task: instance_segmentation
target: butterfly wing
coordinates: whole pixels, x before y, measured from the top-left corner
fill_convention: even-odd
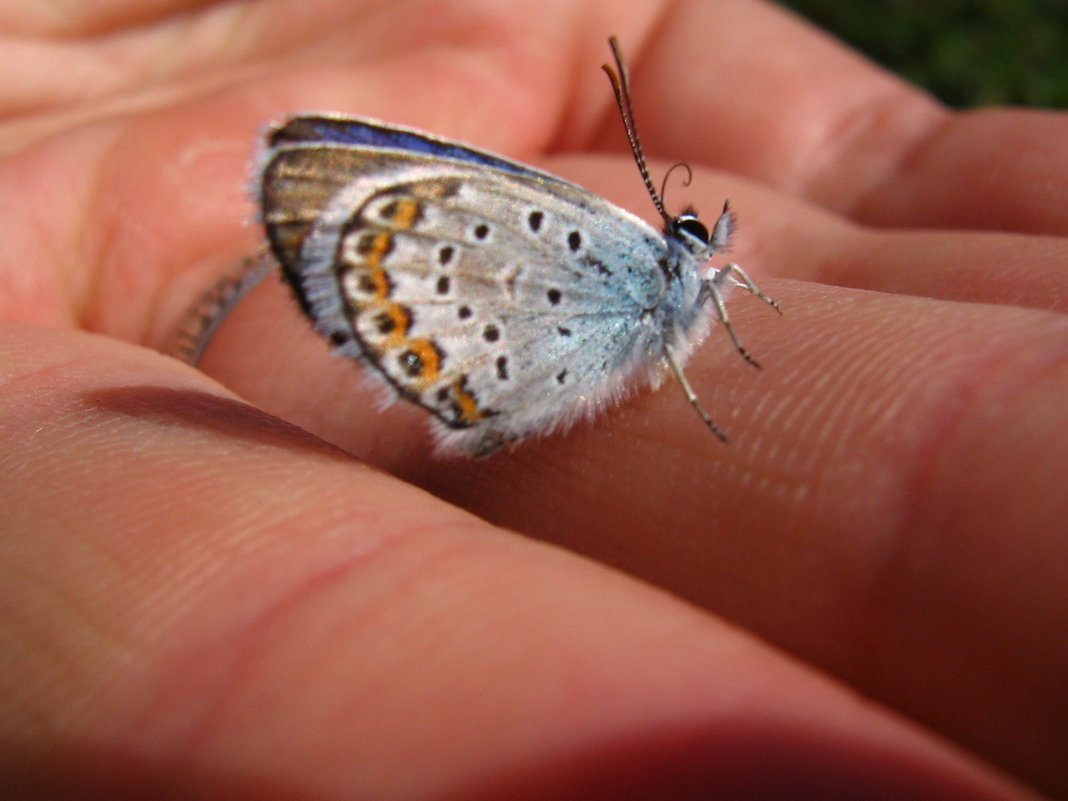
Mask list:
[[[504,443],[592,413],[619,394],[634,371],[660,364],[665,334],[661,310],[668,287],[668,252],[662,236],[642,221],[577,186],[516,163],[458,145],[472,157],[458,159],[454,150],[435,152],[430,146],[440,141],[401,129],[403,136],[420,138],[418,150],[328,140],[275,137],[262,176],[262,212],[272,248],[315,326],[345,354],[368,362],[401,396],[427,409],[441,424],[441,448],[484,456]],[[377,134],[377,126],[362,123],[358,135]]]

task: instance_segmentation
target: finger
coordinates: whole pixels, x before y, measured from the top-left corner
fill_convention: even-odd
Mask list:
[[[698,170],[684,194],[700,209],[715,209],[729,196],[738,223],[729,256],[755,272],[842,286],[949,300],[1009,305],[1064,312],[1068,309],[1068,238],[972,231],[885,230],[856,224],[814,206],[770,192],[750,184],[724,180],[724,175]],[[624,186],[608,188],[622,202],[635,209],[644,199]]]
[[[856,219],[881,226],[958,227],[1061,234],[1068,229],[1068,146],[1068,116],[1041,112],[999,111],[951,114],[925,96],[777,6],[751,0],[734,0],[712,4],[692,4],[667,11],[644,42],[623,42],[632,56],[637,112],[648,151],[666,160],[685,160],[738,172]],[[602,98],[606,113],[599,141],[625,148],[612,104]]]
[[[1047,651],[1058,624],[1048,617],[1064,581],[1059,540],[1042,539],[1067,510],[1048,462],[1068,451],[1048,438],[1065,431],[1058,357],[1065,325],[1052,315],[992,305],[965,305],[816,288],[786,294],[765,285],[787,310],[782,320],[738,296],[730,300],[736,328],[766,369],[753,376],[717,330],[687,372],[700,397],[733,441],[723,449],[708,435],[670,382],[657,393],[644,393],[590,423],[477,464],[428,462],[427,417],[409,403],[378,411],[389,394],[349,364],[327,356],[327,347],[298,320],[282,286],[272,280],[237,309],[208,353],[203,367],[264,407],[497,523],[564,543],[646,577],[711,607],[723,610],[881,697],[1014,767],[1047,778],[1064,734],[1056,720],[1022,729],[1034,709],[1059,706],[1059,668],[1033,676],[1032,665],[1060,663]],[[923,280],[979,294],[966,280],[978,247],[932,247],[919,236],[866,235],[811,211],[811,228],[798,213],[760,215],[743,228],[736,254],[744,264],[814,276],[837,265],[855,265],[855,277],[865,280],[865,259],[883,260],[883,272],[903,286],[903,276],[926,268],[945,267]],[[983,543],[956,550],[953,536],[975,530],[977,512],[983,521]],[[874,648],[871,632],[892,630],[892,655]],[[989,617],[993,598],[1012,598],[1010,618]],[[1039,252],[1046,239],[1018,237],[1019,252]],[[1016,491],[1043,487],[1042,505]],[[1007,675],[1015,677],[1011,692],[997,690]],[[1029,531],[1038,541],[1020,542],[1018,531]],[[913,606],[915,598],[931,598],[931,607]],[[932,483],[945,472],[947,487]],[[995,497],[1006,503],[990,514]],[[1004,291],[1017,280],[1006,273]]]
[[[1068,388],[1068,326],[1062,318],[1026,310],[944,303],[843,290],[772,283],[763,287],[783,303],[784,319],[740,298],[732,306],[735,325],[765,369],[753,376],[720,335],[703,348],[688,371],[691,382],[731,441],[725,448],[708,436],[675,387],[637,397],[621,411],[487,465],[411,466],[401,474],[489,520],[558,542],[628,570],[719,611],[998,761],[1060,792],[1060,756],[1066,734],[1062,716],[1035,711],[1061,709],[1068,652],[1058,634],[1067,560],[1061,531],[1068,507],[1062,481],[1068,424],[1063,397]]]
[[[5,443],[0,466],[23,480],[0,485],[4,514],[0,590],[7,651],[0,715],[5,786],[22,795],[251,795],[267,787],[298,797],[437,797],[607,798],[654,788],[675,797],[738,794],[763,798],[784,792],[848,798],[892,797],[1022,799],[1029,797],[968,759],[738,632],[652,589],[552,548],[506,534],[403,483],[355,463],[308,436],[217,393],[210,384],[174,362],[99,338],[3,325],[2,358],[8,379],[0,396]]]
[[[942,128],[914,141],[910,154],[865,195],[856,197],[851,213],[856,219],[884,226],[911,226],[923,228],[952,227],[1055,234],[1063,236],[1068,230],[1068,115],[1057,111],[992,109],[957,114]]]

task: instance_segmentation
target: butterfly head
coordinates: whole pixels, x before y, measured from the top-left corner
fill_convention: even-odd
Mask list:
[[[688,251],[697,257],[706,257],[727,247],[733,224],[733,214],[728,203],[725,203],[723,210],[710,231],[700,219],[694,207],[688,207],[680,214],[667,220],[665,234],[681,242]]]
[[[666,234],[680,241],[688,251],[696,256],[701,255],[708,251],[710,233],[693,208],[688,208],[668,221]]]

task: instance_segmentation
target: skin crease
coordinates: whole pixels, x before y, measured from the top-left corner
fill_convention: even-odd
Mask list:
[[[4,246],[0,260],[0,796],[308,799],[671,798],[1027,798],[1068,795],[1065,613],[1068,428],[1068,119],[1061,113],[995,109],[953,114],[776,7],[753,0],[628,4],[542,1],[518,14],[501,3],[252,2],[7,2],[0,4],[0,217]],[[736,328],[764,371],[747,368],[718,329],[687,366],[689,380],[732,442],[715,442],[669,380],[572,429],[478,462],[433,462],[423,414],[403,403],[376,413],[383,391],[328,354],[277,282],[268,280],[232,313],[197,371],[157,353],[187,306],[259,240],[244,189],[257,130],[290,110],[328,109],[410,124],[543,166],[652,218],[600,66],[613,32],[629,58],[640,130],[657,177],[679,159],[694,166],[692,185],[668,184],[668,208],[691,202],[708,215],[729,196],[740,221],[731,252],[784,307],[784,318],[739,292],[729,302]]]

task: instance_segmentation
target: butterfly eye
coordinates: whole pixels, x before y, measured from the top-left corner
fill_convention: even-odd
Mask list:
[[[673,227],[677,233],[683,233],[698,240],[703,245],[707,245],[709,241],[709,233],[706,227],[695,215],[689,214],[684,214],[674,218]]]

